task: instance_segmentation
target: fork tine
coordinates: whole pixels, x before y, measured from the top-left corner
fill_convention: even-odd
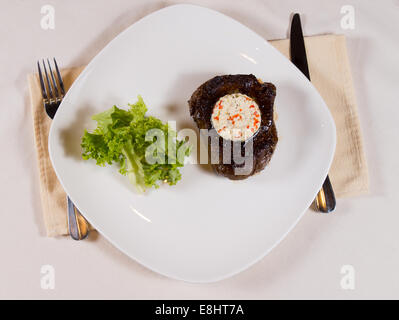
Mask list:
[[[40,84],[42,92],[42,95],[43,99],[48,99],[48,98],[45,85],[44,82],[42,72],[41,70],[39,61],[37,61],[37,64],[39,76]]]
[[[57,75],[59,84],[60,84],[60,90],[62,95],[65,95],[65,91],[63,82],[61,76],[57,63],[55,58],[53,58],[54,62]]]
[[[47,63],[48,65],[51,78],[52,82],[54,88],[55,98],[58,98],[59,96],[57,87],[57,83],[56,83],[52,69],[50,64],[49,59],[47,59]]]
[[[42,63],[43,65],[46,78],[48,87],[49,89],[49,96],[50,98],[54,98],[52,89],[47,70],[44,60],[43,58]]]

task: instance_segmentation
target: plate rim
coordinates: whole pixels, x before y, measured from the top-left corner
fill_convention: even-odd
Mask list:
[[[288,235],[301,219],[313,201],[306,203],[305,209],[298,210],[299,213],[295,221],[293,221],[288,229],[270,246],[260,255],[255,259],[230,272],[226,272],[222,276],[218,276],[204,280],[185,279],[170,273],[162,271],[157,268],[142,261],[122,248],[110,237],[99,228],[96,223],[92,223],[91,219],[85,217],[88,222],[105,238],[116,248],[133,260],[150,270],[166,277],[186,282],[195,283],[210,283],[223,280],[231,277],[249,269],[266,256],[277,246],[281,243],[284,238]],[[156,14],[158,14],[163,11],[168,11],[178,7],[190,7],[195,10],[206,10],[211,13],[221,15],[227,18],[241,27],[254,34],[270,48],[283,58],[289,60],[264,38],[244,24],[235,19],[216,10],[197,5],[189,4],[174,4],[152,12],[133,23],[113,38],[95,55],[71,85],[59,107],[62,108],[64,104],[68,103],[68,98],[73,90],[91,70],[97,59],[103,55],[114,42],[136,25]],[[331,127],[331,144],[329,160],[324,174],[319,185],[320,189],[327,175],[333,161],[337,142],[335,122],[328,107],[314,85],[309,80],[309,84],[324,103],[320,108],[323,108]],[[66,190],[63,180],[58,172],[52,149],[53,138],[55,129],[54,123],[57,123],[57,112],[51,124],[48,139],[48,145],[49,157],[57,177],[64,190]],[[76,206],[79,210],[78,204],[74,201],[73,196],[68,195]],[[303,79],[308,80],[297,68],[297,71]],[[295,68],[295,65],[291,65]]]

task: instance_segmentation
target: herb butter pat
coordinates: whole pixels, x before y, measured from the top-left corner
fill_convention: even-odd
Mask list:
[[[239,141],[244,141],[252,137],[259,129],[261,121],[261,116],[259,107],[253,99],[244,94],[238,93],[229,94],[222,97],[217,101],[213,109],[211,121],[213,126],[219,135],[226,140]]]

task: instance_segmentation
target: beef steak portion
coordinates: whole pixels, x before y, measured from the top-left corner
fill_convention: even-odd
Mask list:
[[[217,101],[223,96],[236,93],[244,94],[251,98],[258,104],[261,114],[261,122],[258,131],[246,141],[227,141],[221,137],[219,144],[220,148],[216,156],[220,162],[216,164],[212,164],[214,171],[219,174],[234,180],[244,179],[264,169],[270,160],[275,149],[278,140],[276,128],[273,117],[273,106],[276,93],[276,87],[271,83],[264,83],[260,81],[252,74],[246,75],[239,74],[237,75],[227,75],[217,76],[203,83],[192,95],[189,101],[190,114],[197,125],[199,129],[203,129],[214,130],[211,119],[213,109]],[[238,143],[245,161],[251,161],[250,170],[244,174],[241,173],[237,174],[237,169],[243,167],[244,163],[235,160],[233,156],[233,147],[231,147],[231,161],[228,163],[223,163],[223,145],[230,144],[234,145]],[[253,155],[245,155],[245,147],[252,143]]]

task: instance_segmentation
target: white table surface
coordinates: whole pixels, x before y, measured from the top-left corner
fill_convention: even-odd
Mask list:
[[[99,234],[93,234],[88,241],[77,242],[67,238],[46,238],[41,213],[36,157],[26,76],[35,70],[35,62],[39,57],[55,56],[63,67],[86,65],[113,37],[140,18],[158,9],[181,1],[78,0],[62,1],[1,0],[0,57],[0,151],[0,193],[1,197],[0,250],[0,298],[50,298],[193,299],[262,299],[331,298],[335,299],[378,298],[399,298],[399,169],[398,130],[399,110],[398,102],[399,68],[399,0],[373,1],[286,1],[257,0],[235,1],[222,0],[190,1],[222,12],[240,21],[267,39],[286,38],[291,13],[295,11],[302,13],[302,21],[305,35],[328,33],[342,33],[346,35],[370,175],[370,195],[339,200],[335,214],[323,215],[308,211],[291,233],[265,258],[244,272],[229,279],[211,284],[193,284],[172,280],[149,271],[117,250]],[[40,27],[41,7],[49,2],[55,9],[55,30],[44,30]],[[340,271],[343,265],[353,265],[355,272],[355,290],[345,290],[339,285],[343,276]],[[55,289],[41,289],[41,266],[51,264],[55,271]],[[355,29],[341,29],[342,5],[352,5],[355,10]]]

